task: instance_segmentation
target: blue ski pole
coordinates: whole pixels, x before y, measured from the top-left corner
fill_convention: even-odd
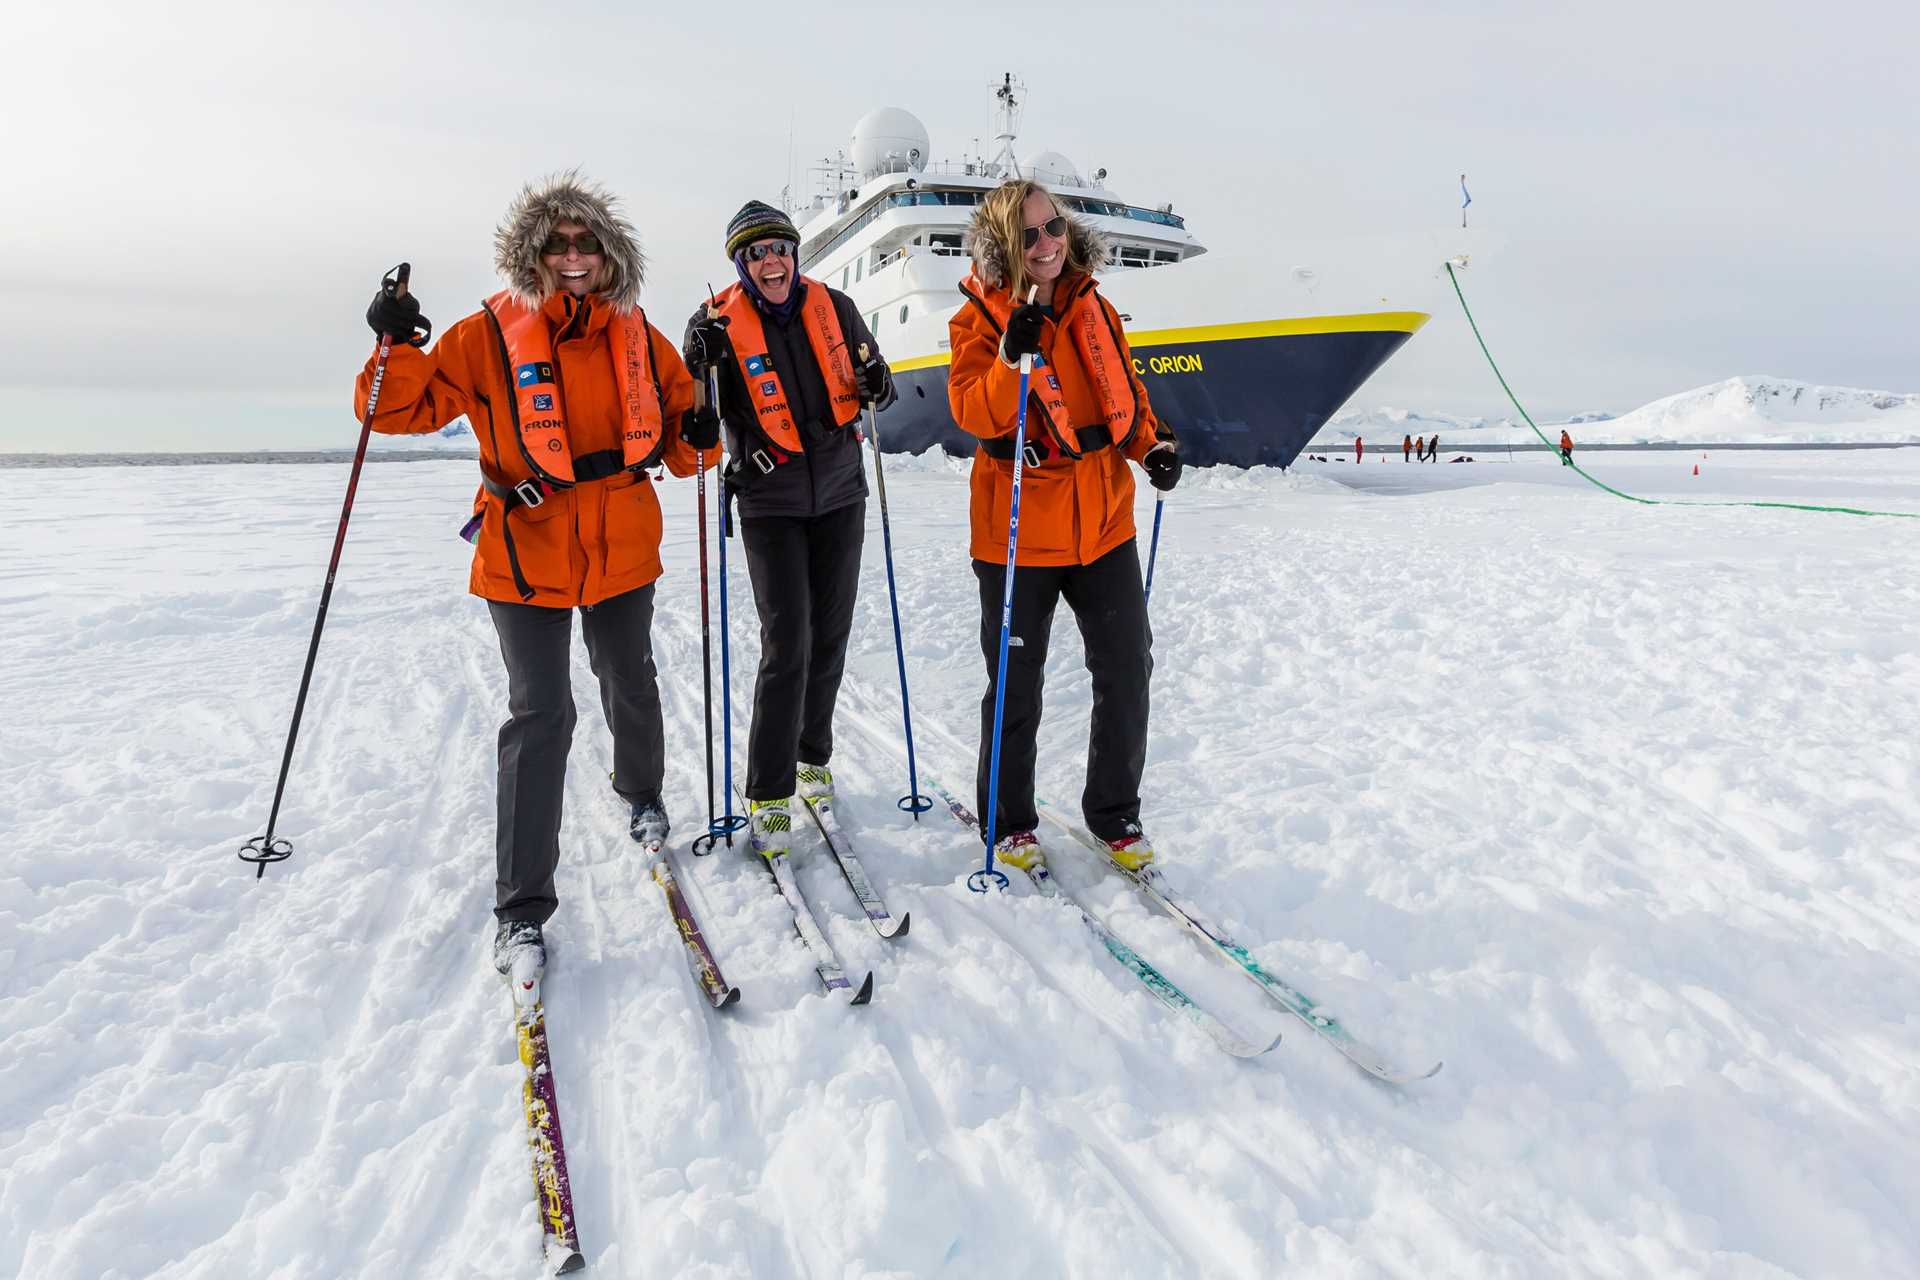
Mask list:
[[[900,809],[910,812],[916,821],[921,813],[931,808],[933,800],[920,794],[917,788],[917,771],[912,730],[906,666],[890,534],[890,524],[881,449],[877,427],[877,413],[873,403],[866,402],[868,433],[873,455],[874,470],[882,523],[884,552],[901,693],[903,719],[906,741],[910,789],[896,804]],[[869,349],[863,343],[858,351],[863,364],[869,359]]]
[[[747,825],[747,818],[732,812],[733,788],[731,742],[730,638],[727,543],[730,532],[730,497],[724,473],[718,479],[718,588],[721,628],[722,738],[725,810],[723,818],[711,819],[704,841],[709,854],[717,840],[724,839],[730,848],[732,834]],[[708,400],[718,414],[721,405],[716,369],[708,369]],[[702,545],[704,551],[705,530],[703,518]],[[694,846],[698,854],[701,840],[697,839]]]
[[[1164,510],[1165,492],[1156,489],[1156,507],[1150,543],[1150,551],[1143,592],[1145,598],[1150,601],[1151,590]]]
[[[1007,877],[993,866],[996,839],[1005,692],[1016,560],[1021,486],[1024,459],[1025,433],[1033,353],[1024,353],[1020,360],[1019,396],[1014,441],[1001,628],[998,650],[993,729],[990,757],[985,856],[983,867],[968,878],[969,889],[984,894],[991,883],[1004,890],[1008,883]],[[1030,287],[1027,302],[1032,303],[1038,286]]]

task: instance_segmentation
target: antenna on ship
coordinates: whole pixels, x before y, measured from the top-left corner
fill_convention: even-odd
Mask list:
[[[999,149],[985,167],[986,175],[1022,177],[1014,149],[1014,142],[1017,136],[1022,104],[1026,95],[1026,85],[1009,73],[1004,73],[1002,82],[995,88],[995,97],[998,104],[998,132],[996,136]]]

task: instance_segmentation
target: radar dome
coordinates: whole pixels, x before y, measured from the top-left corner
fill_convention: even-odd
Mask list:
[[[928,159],[929,141],[925,128],[915,116],[901,108],[884,107],[868,113],[854,127],[850,152],[853,165],[863,179],[881,173],[916,172],[923,170]]]
[[[1075,186],[1084,185],[1073,163],[1065,156],[1057,151],[1045,150],[1029,158],[1023,166],[1029,178],[1044,183]]]

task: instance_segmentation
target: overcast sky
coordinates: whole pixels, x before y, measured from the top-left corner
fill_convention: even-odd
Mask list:
[[[490,231],[524,179],[577,164],[621,194],[653,260],[645,304],[675,329],[708,281],[728,279],[722,228],[745,198],[779,199],[792,139],[801,163],[844,145],[856,118],[879,105],[905,106],[927,124],[935,157],[957,155],[988,129],[988,84],[1009,69],[1031,84],[1021,149],[1059,148],[1139,203],[1171,200],[1214,251],[1252,254],[1295,237],[1390,234],[1457,221],[1459,172],[1470,174],[1476,224],[1499,232],[1498,253],[1470,274],[1471,300],[1508,374],[1537,413],[1620,409],[1740,372],[1920,392],[1920,18],[1913,3],[1482,5],[1473,14],[1417,3],[1204,5],[1154,4],[912,7],[565,4],[44,4],[10,12],[0,90],[0,450],[236,448],[353,443],[349,387],[372,342],[361,315],[383,269],[406,257],[427,313],[444,328],[493,290]],[[1495,414],[1505,408],[1456,311],[1436,318],[1352,403]]]

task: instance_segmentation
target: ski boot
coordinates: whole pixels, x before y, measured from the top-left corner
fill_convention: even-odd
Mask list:
[[[646,845],[664,845],[669,833],[670,825],[664,807],[657,797],[648,798],[634,797],[621,792],[613,774],[609,772],[609,780],[617,797],[630,807],[629,833],[634,842]]]
[[[768,860],[789,853],[791,838],[791,797],[760,801],[748,800],[748,817],[753,851]]]
[[[669,820],[662,804],[657,800],[632,800],[629,833],[634,841],[648,847],[656,848],[664,846],[670,830]]]
[[[998,839],[994,848],[994,858],[996,862],[1012,866],[1024,871],[1030,871],[1045,865],[1045,852],[1033,830],[1012,832]]]
[[[1146,870],[1154,861],[1156,853],[1137,822],[1129,822],[1119,837],[1103,842],[1106,855],[1116,866],[1127,872],[1136,874]]]
[[[493,950],[494,967],[502,976],[509,976],[518,969],[524,972],[527,962],[531,961],[535,978],[544,973],[546,958],[542,928],[538,922],[527,920],[504,920],[498,924]]]
[[[803,801],[824,800],[831,802],[834,798],[833,776],[830,768],[824,764],[817,765],[801,762],[796,767],[797,796]]]

